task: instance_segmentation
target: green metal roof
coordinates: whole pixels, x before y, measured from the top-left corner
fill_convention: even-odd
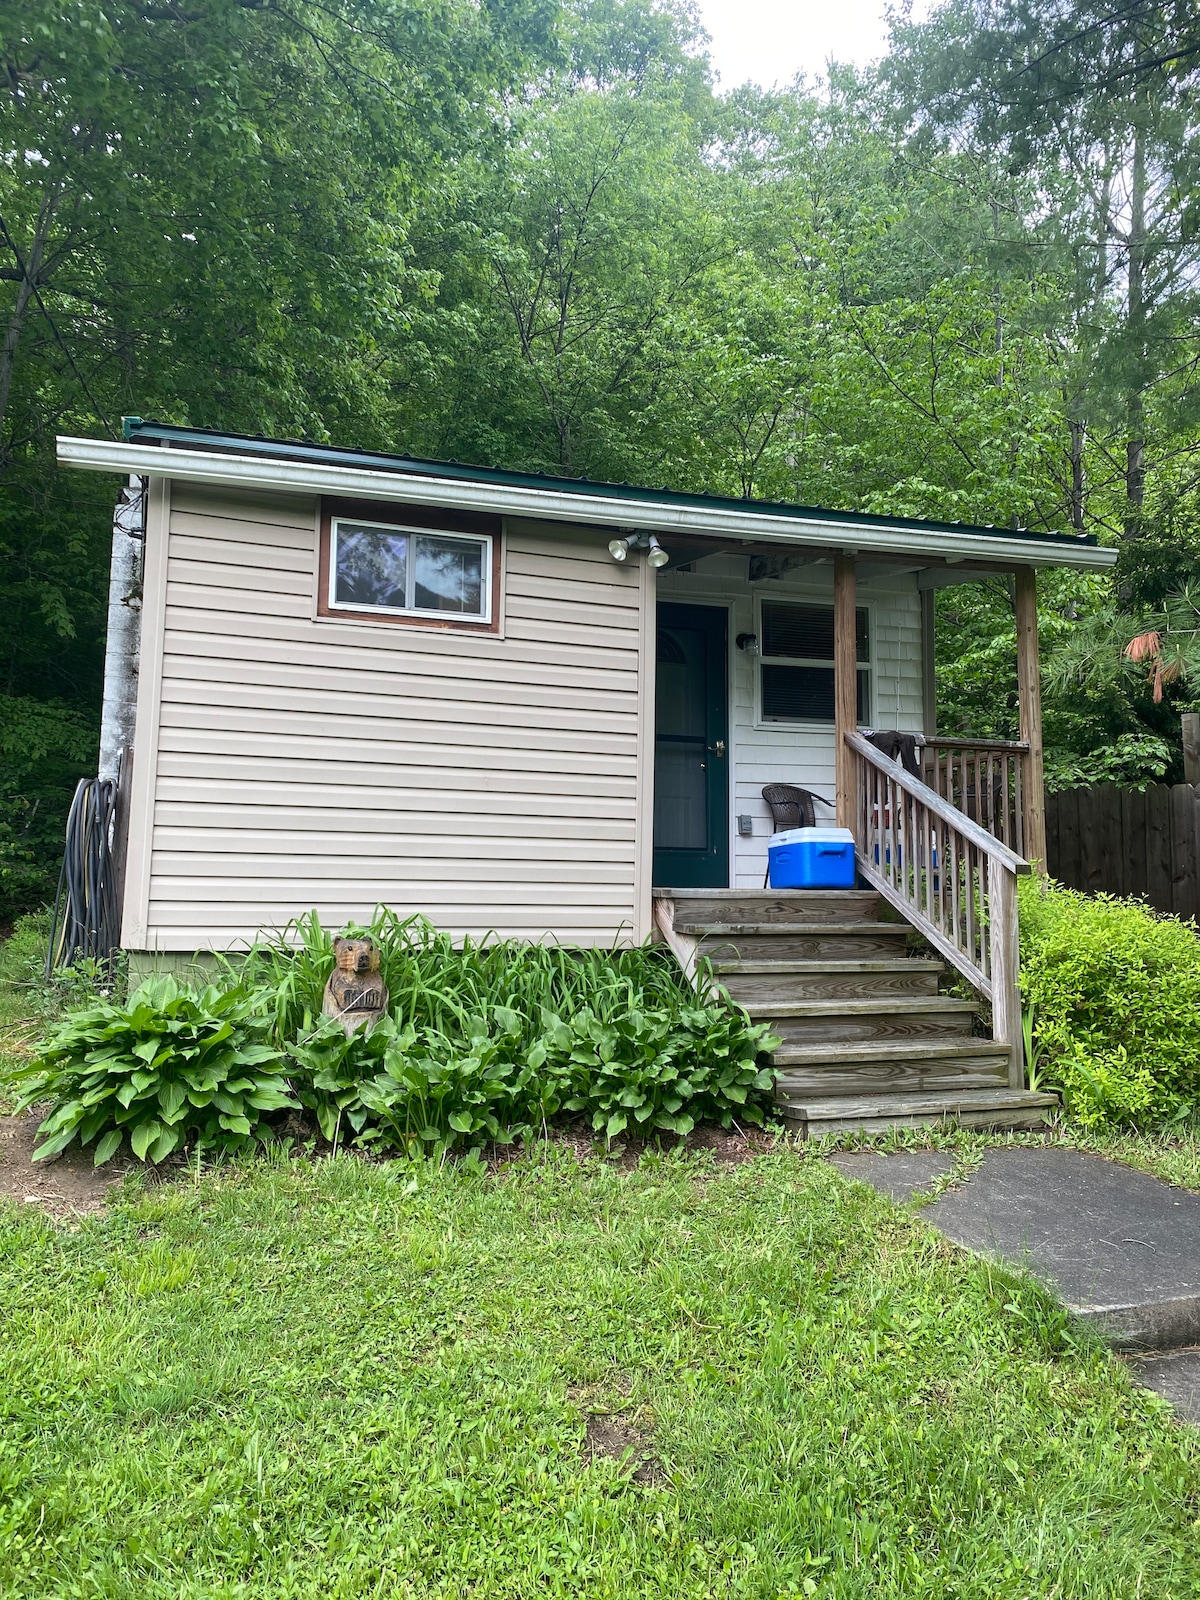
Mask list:
[[[1098,545],[1096,536],[1046,532],[843,511],[790,503],[709,495],[596,480],[556,476],[374,452],[310,443],[163,424],[131,416],[123,418],[124,435],[128,440],[266,458],[352,467],[437,478],[591,495],[599,493],[631,503],[672,504],[718,510],[738,510],[866,528],[932,530],[967,536],[984,535],[1070,548]]]

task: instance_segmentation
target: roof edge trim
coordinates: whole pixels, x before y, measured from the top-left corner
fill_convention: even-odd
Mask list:
[[[853,524],[811,513],[762,512],[749,501],[745,507],[655,499],[652,490],[636,500],[605,492],[602,484],[583,489],[501,482],[405,470],[354,467],[244,453],[97,440],[60,436],[57,441],[58,459],[64,465],[92,471],[159,476],[197,483],[390,500],[400,504],[432,504],[575,523],[736,538],[753,541],[960,560],[966,558],[994,561],[1001,565],[1063,566],[1106,571],[1118,559],[1116,550],[1088,543],[974,529],[879,522]]]

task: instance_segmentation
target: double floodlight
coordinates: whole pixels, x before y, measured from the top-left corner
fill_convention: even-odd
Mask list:
[[[667,564],[670,558],[669,554],[659,543],[655,535],[642,532],[636,532],[630,535],[611,540],[608,547],[611,558],[618,562],[622,562],[626,560],[630,551],[644,549],[648,550],[647,560],[650,567],[659,568]]]

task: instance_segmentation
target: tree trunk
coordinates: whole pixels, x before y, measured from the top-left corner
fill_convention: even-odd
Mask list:
[[[1143,109],[1140,105],[1134,134],[1128,251],[1127,333],[1133,356],[1133,382],[1127,401],[1126,492],[1125,536],[1133,539],[1141,533],[1145,491],[1145,415],[1144,392],[1146,355],[1145,304],[1146,189],[1147,185],[1145,139]],[[1139,91],[1138,99],[1142,102],[1143,92]]]
[[[22,261],[14,239],[9,239],[18,268],[23,273],[17,288],[17,296],[0,348],[0,466],[7,455],[3,445],[4,427],[14,371],[17,351],[29,303],[34,295],[58,199],[57,191],[51,191],[43,197],[28,252]]]
[[[1070,518],[1072,527],[1081,534],[1085,529],[1086,482],[1084,464],[1084,451],[1087,431],[1085,422],[1072,418],[1068,424],[1070,436],[1070,466],[1071,478],[1070,501]]]

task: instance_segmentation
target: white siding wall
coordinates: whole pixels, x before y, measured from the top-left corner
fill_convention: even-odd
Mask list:
[[[147,551],[146,599],[124,932],[127,948],[157,950],[227,948],[314,906],[330,926],[368,917],[376,903],[423,913],[456,936],[488,933],[603,943],[648,932],[648,845],[636,828],[639,812],[649,815],[649,725],[640,708],[653,691],[651,592],[645,563],[613,564],[601,531],[512,521],[506,529],[500,636],[315,617],[317,503],[307,497],[211,491],[157,481]]]
[[[833,799],[835,792],[833,726],[763,723],[758,715],[757,658],[735,647],[738,633],[758,633],[757,597],[832,604],[832,565],[820,564],[796,569],[780,578],[749,584],[747,558],[728,554],[706,558],[691,571],[669,571],[659,577],[658,596],[661,600],[729,605],[730,658],[731,885],[735,887],[762,887],[771,820],[760,790],[769,782],[792,782]],[[870,612],[872,683],[870,717],[875,727],[919,732],[922,726],[920,604],[915,575],[872,576],[858,584],[858,602]],[[737,834],[738,813],[754,817],[754,836],[748,839]],[[818,821],[833,821],[832,812],[818,806]]]

